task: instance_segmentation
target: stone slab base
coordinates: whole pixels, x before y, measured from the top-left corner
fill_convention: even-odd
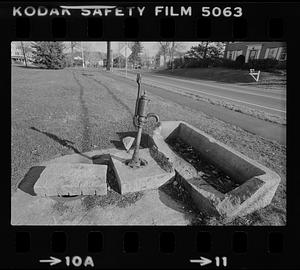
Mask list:
[[[101,165],[78,163],[54,163],[46,166],[34,186],[34,190],[36,194],[41,196],[74,195],[106,195],[107,193],[106,175],[107,169],[107,165]]]
[[[111,155],[112,161],[119,186],[122,195],[129,192],[134,192],[151,189],[155,189],[162,185],[175,176],[175,171],[167,172],[161,168],[151,156],[149,150],[150,149],[140,149],[140,157],[144,159],[148,162],[148,165],[140,168],[131,168],[125,164],[125,160],[131,159],[132,155],[132,150],[129,154],[125,151],[121,151],[115,154]]]

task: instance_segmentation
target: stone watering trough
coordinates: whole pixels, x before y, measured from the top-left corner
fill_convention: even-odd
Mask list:
[[[262,165],[209,136],[200,130],[182,121],[162,121],[159,126],[155,129],[152,136],[153,142],[157,147],[159,152],[163,153],[168,159],[176,171],[181,177],[182,181],[192,198],[197,207],[200,210],[210,215],[215,215],[230,218],[237,215],[241,216],[268,205],[271,201],[281,180],[279,175]],[[178,138],[196,149],[203,159],[212,164],[217,168],[227,174],[235,184],[235,188],[225,193],[221,192],[208,183],[191,164],[182,158],[170,148],[167,142],[173,138]]]

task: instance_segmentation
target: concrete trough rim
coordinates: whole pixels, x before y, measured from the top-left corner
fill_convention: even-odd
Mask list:
[[[243,157],[245,160],[253,164],[255,164],[255,166],[261,169],[269,174],[274,176],[275,177],[280,177],[277,173],[273,171],[261,164],[254,160],[253,160],[242,153],[239,152],[223,143],[222,142],[215,139],[210,135],[196,128],[184,121],[161,121],[159,126],[153,131],[154,135],[156,135],[160,134],[159,131],[162,125],[169,123],[176,125],[177,127],[181,124],[183,124],[189,127],[190,128],[195,130],[202,135],[203,135],[208,138],[211,143],[217,143],[221,146],[227,149],[228,149],[235,154],[236,154]],[[266,174],[261,174],[264,175]]]
[[[266,190],[268,189],[272,190],[271,195],[271,199],[267,201],[263,207],[270,203],[281,180],[280,176],[275,172],[254,160],[250,158],[221,142],[215,139],[211,136],[187,123],[184,121],[161,121],[158,127],[155,128],[152,135],[153,141],[161,152],[170,157],[171,154],[178,156],[168,145],[165,141],[169,135],[182,125],[188,127],[207,139],[208,139],[209,143],[214,144],[225,149],[262,171],[262,174],[256,175],[247,179],[236,188],[226,193],[220,193],[224,195],[223,199],[217,196],[219,191],[206,182],[210,187],[210,192],[212,196],[220,199],[218,201],[209,199],[209,195],[205,198],[211,201],[210,202],[220,214],[226,217],[232,217],[242,212],[248,213],[247,209],[243,209],[247,203],[252,200],[252,197],[258,197],[262,190]],[[242,192],[240,191],[246,190],[250,183],[258,180],[264,183],[253,192],[249,198],[240,203],[235,202],[241,199],[231,194]],[[192,186],[186,178],[175,168],[175,169],[184,179],[188,186]],[[197,193],[201,192],[201,188],[199,188]],[[228,209],[228,204],[232,204],[230,205],[231,209]],[[190,188],[196,190],[195,186]],[[164,132],[164,128],[169,130],[165,131]],[[228,202],[227,206],[225,202]],[[251,203],[255,205],[255,202]],[[206,181],[202,179],[202,181]]]

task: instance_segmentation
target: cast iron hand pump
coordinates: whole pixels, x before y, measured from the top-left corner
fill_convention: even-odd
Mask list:
[[[139,72],[137,75],[138,92],[136,102],[135,110],[135,114],[133,118],[133,122],[134,126],[138,128],[137,136],[136,136],[134,153],[133,154],[132,159],[127,161],[126,164],[131,167],[136,168],[147,165],[147,161],[139,157],[139,149],[141,140],[142,130],[143,127],[147,121],[150,117],[154,117],[156,120],[156,122],[159,122],[159,116],[153,113],[149,113],[147,114],[146,110],[148,102],[151,101],[146,97],[146,93],[144,89],[143,93],[141,93],[141,76]]]

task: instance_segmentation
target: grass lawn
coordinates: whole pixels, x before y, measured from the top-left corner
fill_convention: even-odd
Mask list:
[[[83,152],[95,149],[103,149],[112,147],[119,141],[118,132],[125,132],[134,130],[132,122],[137,90],[128,84],[121,84],[115,79],[105,76],[106,71],[78,70],[45,70],[29,68],[16,67],[12,66],[12,87],[11,128],[12,136],[11,147],[12,167],[11,182],[12,192],[14,192],[17,182],[21,180],[30,167],[55,157],[76,152]],[[231,147],[275,171],[280,175],[282,180],[271,204],[265,208],[244,217],[237,217],[230,225],[285,225],[286,221],[286,147],[275,142],[270,141],[214,118],[150,94],[149,112],[156,112],[162,120],[184,120]],[[211,219],[206,224],[222,225],[222,220]],[[203,223],[199,215],[199,224]],[[197,224],[197,217],[194,223]]]
[[[98,148],[107,148],[113,145],[112,141],[119,139],[115,131],[126,131],[133,128],[131,117],[131,107],[120,111],[118,100],[102,86],[88,79],[84,76],[68,70],[44,70],[31,68],[13,67],[12,72],[12,174],[12,187],[21,179],[29,168],[43,160],[70,153],[79,152],[84,152]]]

